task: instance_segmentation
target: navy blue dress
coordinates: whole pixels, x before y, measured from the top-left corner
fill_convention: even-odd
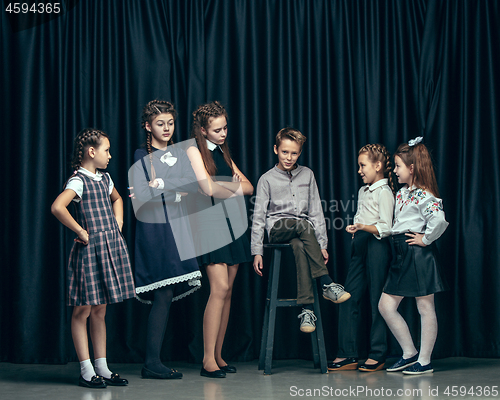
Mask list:
[[[184,150],[172,146],[164,150],[156,150],[149,155],[145,149],[137,149],[134,155],[135,165],[129,170],[129,180],[134,192],[133,207],[137,219],[135,245],[135,270],[136,298],[149,304],[153,298],[154,290],[170,285],[174,285],[174,301],[184,297],[200,288],[200,273],[193,246],[191,229],[186,214],[186,198],[198,192],[198,185],[189,160]],[[147,186],[151,177],[161,178],[164,182],[164,190],[157,189]],[[188,193],[187,196],[180,196],[179,192]],[[151,162],[154,168],[154,173],[151,168]]]

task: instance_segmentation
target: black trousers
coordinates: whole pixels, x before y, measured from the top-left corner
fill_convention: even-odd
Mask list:
[[[351,357],[358,358],[358,331],[360,324],[367,330],[370,321],[359,321],[361,301],[368,287],[369,298],[371,309],[370,349],[368,357],[378,361],[385,361],[387,350],[387,329],[385,321],[378,311],[378,304],[386,280],[391,258],[391,248],[388,238],[379,240],[369,233],[364,231],[355,232],[351,245],[351,259],[345,284],[345,290],[351,293],[351,298],[346,302],[339,304],[339,350],[336,357],[344,358]]]

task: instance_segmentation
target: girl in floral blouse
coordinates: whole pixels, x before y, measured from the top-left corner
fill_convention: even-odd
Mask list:
[[[388,372],[401,371],[405,374],[420,374],[433,372],[430,360],[437,335],[437,321],[434,303],[434,293],[446,290],[447,287],[436,260],[436,252],[434,241],[439,238],[448,226],[439,193],[430,155],[425,145],[421,143],[423,138],[419,137],[399,146],[394,157],[395,165],[394,172],[398,178],[399,183],[404,185],[396,194],[394,222],[392,229],[393,260],[379,305],[380,312],[403,350],[403,355],[393,366],[387,369]],[[406,322],[397,310],[403,297],[415,297],[421,320],[421,340],[420,353],[415,347]]]

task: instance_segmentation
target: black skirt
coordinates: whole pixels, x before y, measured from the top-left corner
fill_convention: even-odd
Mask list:
[[[404,234],[405,233],[391,236],[391,244],[393,255],[393,259],[389,271],[387,280],[383,291],[388,294],[409,297],[417,297],[424,296],[447,290],[448,286],[438,263],[438,258],[437,249],[434,243],[428,246],[423,247],[416,245],[409,245],[405,242],[409,237]]]

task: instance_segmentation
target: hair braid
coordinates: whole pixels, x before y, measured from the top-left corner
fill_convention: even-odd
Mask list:
[[[146,150],[149,155],[149,157],[151,168],[151,173],[150,180],[153,181],[156,179],[155,169],[153,165],[153,158],[152,151],[153,153],[152,140],[152,132],[147,129],[147,125],[151,126],[154,119],[159,115],[163,113],[167,114],[171,114],[175,121],[177,114],[173,104],[167,101],[154,99],[156,100],[149,101],[143,109],[141,119],[141,127],[145,130],[146,134]],[[166,145],[172,145],[173,141],[172,136]]]
[[[141,127],[146,130],[146,123],[151,124],[154,119],[155,119],[158,114],[164,113],[171,114],[175,121],[177,114],[173,104],[167,101],[159,100],[154,99],[146,104],[142,111],[141,123]]]
[[[156,176],[155,169],[153,165],[152,143],[152,133],[149,131],[147,131],[146,144],[146,149],[149,156],[150,163],[151,167],[151,173],[150,180],[151,182],[155,180]]]
[[[379,145],[386,160],[384,168],[384,176],[387,176],[389,183],[389,185],[394,195],[396,192],[396,187],[392,169],[391,157],[390,154],[385,147],[386,146]]]
[[[71,163],[71,167],[76,171],[80,168],[84,158],[86,150],[91,147],[99,147],[101,143],[103,137],[110,139],[107,134],[99,130],[91,128],[86,128],[77,135],[74,140],[73,155]]]
[[[208,148],[206,142],[206,137],[203,132],[208,130],[211,123],[214,118],[225,117],[227,122],[228,116],[227,112],[220,102],[215,101],[200,106],[193,112],[192,135],[195,139],[206,169],[210,176],[216,176],[217,170],[211,151]],[[234,174],[229,148],[226,141],[220,146],[223,152],[224,159]]]
[[[395,187],[394,178],[392,172],[392,167],[390,159],[390,154],[387,150],[385,146],[377,143],[378,144],[368,144],[364,146],[359,150],[358,154],[367,153],[369,159],[372,163],[381,162],[383,170],[383,175],[388,178],[389,185],[393,193],[395,193]]]

